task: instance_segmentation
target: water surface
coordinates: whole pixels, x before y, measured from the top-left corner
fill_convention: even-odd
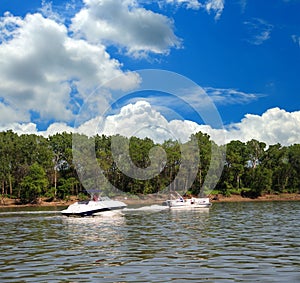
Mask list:
[[[251,202],[247,203],[215,203],[209,210],[197,211],[190,210],[176,211],[163,210],[158,206],[143,207],[139,209],[126,209],[124,213],[94,218],[67,218],[50,209],[21,211],[14,209],[0,211],[0,228],[1,242],[0,265],[0,282],[206,282],[300,282],[300,228],[299,224],[300,214],[300,202]]]

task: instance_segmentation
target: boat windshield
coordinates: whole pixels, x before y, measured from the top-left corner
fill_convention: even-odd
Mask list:
[[[84,201],[79,201],[78,204],[88,204],[90,202],[87,200],[82,200]]]

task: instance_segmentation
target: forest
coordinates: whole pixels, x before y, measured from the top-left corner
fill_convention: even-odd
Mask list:
[[[59,199],[66,199],[73,194],[81,198],[88,195],[80,179],[73,163],[73,155],[72,142],[75,135],[94,144],[95,156],[98,164],[108,181],[121,191],[130,194],[152,194],[164,191],[175,178],[183,161],[181,151],[189,142],[181,144],[177,141],[168,140],[158,146],[163,148],[166,154],[166,160],[160,173],[155,177],[143,180],[130,177],[125,174],[118,168],[111,150],[112,136],[98,135],[91,137],[63,132],[48,137],[32,134],[25,134],[19,135],[10,130],[0,133],[0,188],[2,196],[19,199],[23,203],[33,203],[39,198],[43,197],[50,200]],[[247,142],[232,141],[225,145],[219,147],[210,139],[209,135],[199,132],[191,136],[191,140],[196,141],[199,151],[196,175],[186,194],[198,195],[204,182],[215,152],[225,152],[223,161],[221,165],[223,170],[219,178],[210,173],[210,178],[218,178],[216,185],[211,193],[227,196],[234,194],[255,198],[264,194],[275,193],[300,193],[300,144],[285,146],[278,144],[268,146],[264,143],[253,139]],[[149,153],[156,144],[149,138],[142,139],[135,137],[129,138],[118,136],[118,138],[129,144],[129,151],[132,162],[139,168],[147,168],[150,164]],[[187,185],[180,178],[173,182],[173,189]],[[192,151],[187,158],[196,158]]]

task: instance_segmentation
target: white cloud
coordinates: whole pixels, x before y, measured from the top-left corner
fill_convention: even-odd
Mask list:
[[[252,44],[256,45],[260,45],[264,43],[266,40],[270,39],[271,33],[273,29],[273,25],[268,23],[264,20],[257,18],[255,18],[250,21],[245,21],[244,24],[248,29],[249,35],[250,36],[248,40],[247,41]]]
[[[205,4],[205,8],[209,14],[211,11],[215,13],[215,18],[217,21],[220,17],[224,9],[225,0],[207,0]]]
[[[39,10],[42,15],[46,18],[54,20],[56,22],[62,23],[66,20],[57,12],[53,11],[52,4],[52,2],[47,2],[46,0],[42,0],[41,4],[41,8]]]
[[[187,8],[188,9],[192,9],[197,10],[202,9],[206,10],[207,13],[214,13],[215,15],[215,19],[218,20],[221,16],[224,9],[225,1],[226,0],[207,0],[204,2],[200,2],[197,0],[163,0],[159,1],[160,5],[165,4],[163,3],[170,4],[177,6],[183,6]]]
[[[202,6],[202,5],[199,1],[195,0],[165,0],[164,2],[168,4],[176,5],[179,6],[183,5],[184,6],[188,9],[192,9],[197,10],[201,8]]]
[[[120,113],[106,117],[105,121],[97,117],[86,122],[75,129],[64,123],[55,123],[49,126],[46,131],[38,131],[36,125],[32,123],[22,124],[12,123],[6,128],[0,127],[0,131],[10,129],[18,133],[31,133],[40,134],[45,136],[63,132],[77,132],[86,134],[92,136],[97,133],[108,135],[120,134],[128,137],[132,136],[136,136],[141,138],[148,137],[159,143],[169,139],[178,140],[182,142],[188,141],[191,135],[200,131],[209,134],[212,140],[219,144],[229,143],[232,140],[238,140],[245,142],[254,139],[264,142],[269,145],[279,143],[286,146],[300,142],[300,111],[290,112],[277,108],[270,109],[261,115],[246,114],[241,122],[227,125],[222,129],[215,129],[208,125],[200,125],[192,121],[176,119],[169,121],[159,112],[152,107],[149,102],[139,101],[134,104],[129,104],[121,108]]]
[[[122,108],[119,114],[108,116],[105,121],[104,126],[103,132],[107,135],[119,134],[126,136],[133,136],[144,137],[145,134],[152,134],[149,137],[157,141],[161,141],[162,142],[165,138],[168,131],[168,123],[166,119],[160,113],[153,109],[149,103],[144,101],[139,101],[134,104],[129,104],[123,107]],[[160,134],[163,130],[164,135]],[[161,140],[161,136],[163,136],[163,140]]]
[[[6,124],[15,123],[20,121],[20,119],[24,121],[29,121],[30,117],[29,118],[29,113],[26,113],[26,111],[19,111],[16,108],[6,104],[0,102],[0,126]]]
[[[181,41],[173,32],[173,21],[165,16],[151,11],[138,6],[137,1],[131,0],[122,1],[120,0],[84,0],[85,7],[78,12],[72,21],[71,28],[76,35],[86,39],[93,44],[103,43],[116,45],[127,50],[128,53],[137,57],[145,56],[150,52],[158,54],[167,54],[172,47],[180,47]]]
[[[111,58],[103,45],[93,45],[81,40],[70,38],[66,26],[49,19],[45,18],[39,13],[29,14],[23,20],[8,13],[0,20],[1,31],[7,30],[0,45],[0,98],[8,110],[8,106],[15,111],[15,122],[30,122],[30,113],[35,112],[38,120],[52,119],[62,121],[70,121],[75,117],[71,109],[74,98],[71,97],[72,87],[77,89],[79,98],[83,99],[100,84],[104,83],[114,77],[124,74],[118,61]],[[137,78],[134,73],[126,73],[127,86],[137,84]],[[8,117],[0,121],[2,124],[10,121]],[[107,98],[103,97],[103,108],[107,103]]]
[[[15,122],[13,123],[9,123],[5,125],[0,125],[0,131],[4,131],[11,130],[16,133],[20,135],[25,134],[33,134],[40,135],[46,137],[51,136],[49,135],[54,135],[57,133],[61,133],[65,132],[72,133],[78,132],[78,130],[75,130],[73,127],[69,126],[65,123],[54,123],[50,125],[49,126],[46,131],[39,131],[37,127],[37,124],[31,122],[27,123],[19,123]]]
[[[39,13],[29,14],[24,18],[14,16],[7,12],[0,20],[0,130],[11,129],[18,133],[33,133],[47,135],[65,131],[70,132],[82,132],[92,135],[102,122],[100,118],[87,119],[75,128],[69,126],[75,115],[73,108],[77,101],[84,101],[97,86],[108,81],[112,78],[124,74],[121,63],[111,58],[106,49],[106,44],[113,44],[123,47],[132,55],[141,56],[150,52],[161,54],[169,52],[170,48],[180,46],[180,41],[173,32],[173,22],[167,17],[142,8],[133,0],[84,0],[85,5],[73,19],[72,28],[76,36],[70,35],[70,31],[56,13],[44,2],[43,10],[44,16]],[[245,141],[255,138],[268,144],[279,143],[286,145],[300,142],[300,112],[287,112],[278,108],[270,109],[260,116],[248,114],[240,123],[229,125],[224,129],[214,129],[207,125],[199,125],[194,122],[180,119],[180,115],[169,122],[159,107],[160,102],[153,98],[146,102],[138,102],[124,106],[118,114],[109,116],[104,120],[102,134],[121,134],[127,136],[135,135],[140,137],[147,136],[158,142],[168,139],[179,139],[183,142],[187,140],[191,134],[200,131],[208,133],[218,144],[224,143],[224,133],[227,137],[226,142],[235,139]],[[217,103],[246,103],[258,98],[259,94],[247,93],[235,89],[205,88],[211,98]],[[225,0],[208,0],[202,4],[195,0],[166,0],[170,4],[179,4],[191,9],[204,9],[208,12],[213,12],[217,20],[223,11]],[[245,23],[253,37],[250,43],[261,44],[270,37],[273,26],[260,19]],[[135,73],[127,72],[125,81],[115,81],[110,87],[114,89],[129,89],[139,83],[139,78]],[[191,92],[182,94],[193,107],[204,107],[207,97],[201,93]],[[39,131],[37,125],[39,120],[56,120],[46,131]],[[109,92],[99,97],[104,110],[108,107],[110,100]],[[293,35],[292,40],[300,46],[299,36]],[[168,105],[172,105],[171,98]]]
[[[0,44],[5,41],[11,39],[16,33],[17,28],[19,28],[23,23],[23,21],[21,17],[15,17],[9,12],[5,12],[3,17],[0,17]]]
[[[224,88],[204,87],[205,88],[187,89],[181,90],[181,95],[180,97],[200,113],[213,103],[217,105],[242,104],[249,103],[256,100],[265,95],[257,93],[249,93],[241,91],[236,89],[228,88],[229,89]],[[170,108],[171,108],[179,103],[178,98],[173,96],[169,97],[163,96],[163,104]],[[146,100],[150,102],[152,106],[160,106],[162,99],[159,95],[155,95]]]
[[[234,89],[217,88],[209,87],[204,87],[204,89],[209,96],[215,103],[220,104],[239,104],[248,103],[252,101],[256,100],[260,97],[264,96],[263,94],[253,93],[248,93]]]
[[[8,123],[5,125],[0,125],[0,131],[4,131],[11,130],[16,133],[20,135],[23,134],[36,134],[43,135],[43,133],[42,132],[38,132],[37,127],[35,123],[19,123],[16,122],[12,123]]]
[[[248,114],[243,118],[241,122],[228,125],[221,129],[214,129],[209,125],[200,125],[194,122],[185,120],[173,120],[168,122],[162,114],[157,111],[147,102],[143,101],[139,101],[134,104],[129,104],[121,109],[120,113],[106,118],[103,133],[107,135],[118,134],[126,136],[136,136],[143,137],[148,136],[157,142],[161,142],[168,139],[176,139],[184,142],[188,140],[191,134],[201,131],[210,135],[213,140],[219,144],[223,144],[233,140],[240,140],[244,142],[254,139],[265,142],[269,144],[281,143],[283,145],[289,145],[295,143],[300,143],[300,111],[290,112],[277,108],[273,108],[268,110],[260,116],[258,115]],[[98,124],[95,124],[92,128],[96,128]],[[99,123],[98,119],[93,121]]]
[[[107,117],[103,133],[108,135],[119,134],[126,136],[136,136],[143,137],[148,136],[157,142],[161,142],[168,139],[176,139],[184,142],[188,140],[191,134],[201,131],[210,135],[213,140],[219,144],[223,144],[233,140],[240,140],[244,142],[254,139],[271,144],[281,143],[283,145],[290,145],[296,143],[300,143],[300,111],[290,112],[277,108],[273,108],[268,110],[260,116],[259,115],[247,114],[241,122],[225,126],[224,129],[214,129],[209,125],[200,125],[194,122],[185,120],[173,120],[168,122],[158,111],[154,110],[148,102],[141,101],[134,104],[129,104],[121,109],[120,113]]]
[[[201,88],[200,87],[181,89],[177,90],[177,96],[173,95],[163,94],[154,92],[149,94],[146,96],[134,96],[122,101],[120,107],[129,103],[134,104],[141,100],[148,102],[151,106],[151,108],[157,111],[169,121],[174,120],[182,120],[184,116],[192,117],[196,115],[206,122],[210,121],[215,128],[222,127],[222,121],[215,106],[221,105],[240,104],[245,104],[250,103],[264,96],[263,94],[255,93],[249,93],[237,90],[238,89],[231,89],[207,87]],[[109,112],[115,114],[115,109]]]
[[[247,4],[247,0],[240,0],[239,3],[240,4],[242,13],[244,13],[246,9]]]
[[[252,139],[256,139],[265,143],[270,144],[280,143],[283,145],[290,145],[296,143],[300,143],[300,111],[288,112],[282,109],[277,108],[273,108],[268,110],[260,116],[259,115],[247,114],[243,120],[239,123],[233,124],[228,127],[228,137],[230,140],[237,139],[235,140],[247,141]]]
[[[292,35],[292,38],[293,42],[297,44],[299,48],[300,46],[300,36],[294,35]]]
[[[46,131],[39,132],[44,136],[56,135],[54,134],[58,133],[68,132],[69,133],[76,132],[73,127],[69,126],[65,123],[53,123],[48,127]]]

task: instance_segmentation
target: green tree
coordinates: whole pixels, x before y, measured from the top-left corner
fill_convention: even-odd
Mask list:
[[[248,166],[254,169],[255,169],[257,165],[259,165],[265,153],[266,144],[264,142],[260,142],[254,139],[251,139],[253,140],[247,142],[246,145],[246,149],[248,160]]]
[[[57,186],[59,177],[66,178],[67,173],[73,176],[70,176],[76,178],[74,167],[72,161],[72,140],[73,134],[64,132],[62,133],[58,133],[49,137],[49,142],[51,149],[53,153],[52,158],[52,177],[54,190],[53,191],[53,197],[56,198],[57,196]]]
[[[290,168],[291,176],[289,179],[288,184],[289,192],[296,192],[300,193],[300,144],[295,144],[291,146],[290,146],[288,150],[288,161],[290,164]]]
[[[262,160],[261,165],[266,168],[272,171],[272,187],[270,192],[274,192],[279,193],[286,191],[288,188],[288,184],[291,177],[291,165],[288,159],[288,153],[289,151],[287,147],[282,147],[279,143],[274,145],[270,145],[265,154]]]
[[[252,180],[250,195],[252,198],[256,198],[260,196],[264,193],[268,193],[271,191],[272,181],[272,171],[269,169],[265,168],[261,166],[257,166],[257,167],[254,172]]]
[[[21,154],[20,149],[18,149],[19,139],[18,135],[9,130],[1,133],[0,138],[0,178],[2,190],[2,194],[6,194],[13,195],[13,191],[15,176],[15,172],[18,168],[18,164],[20,164],[19,160],[18,155]]]
[[[60,199],[65,199],[71,194],[75,192],[75,189],[79,182],[78,181],[76,178],[72,177],[65,179],[61,177],[60,179],[59,177],[59,181],[57,189],[57,197]]]
[[[268,172],[263,170],[263,166],[261,164],[264,159],[266,144],[253,139],[246,143],[246,154],[247,166],[246,166],[243,178],[244,178],[244,183],[245,187],[250,188],[249,194],[254,197],[258,197],[265,188],[263,184],[261,189],[258,188],[259,182],[256,182],[256,180],[261,180],[264,176],[269,177],[269,175],[272,171],[268,169]],[[259,166],[259,169],[256,173],[256,170]],[[269,178],[268,181],[269,183]]]
[[[243,186],[243,177],[247,163],[248,156],[247,155],[246,146],[243,142],[236,140],[229,142],[226,146],[226,153],[224,169],[221,177],[217,187],[221,192],[222,194],[227,196],[233,192],[238,192]]]
[[[30,169],[28,175],[24,177],[24,178],[20,184],[21,201],[24,203],[28,203],[28,202],[32,203],[37,201],[40,196],[46,191],[48,184],[48,180],[44,169],[38,163],[34,163],[34,164],[30,166]]]
[[[192,186],[191,190],[191,194],[195,195],[202,194],[201,189],[201,187],[204,191],[206,188],[202,188],[202,187],[204,183],[206,177],[207,179],[207,173],[211,163],[212,159],[212,148],[215,144],[210,140],[210,136],[201,132],[199,132],[191,136],[191,142],[193,138],[197,141],[199,153],[198,171],[197,176]],[[193,156],[195,152],[194,149],[191,153],[190,159],[195,158],[194,156]],[[210,180],[207,181],[210,182]],[[211,177],[213,176],[208,176]]]

